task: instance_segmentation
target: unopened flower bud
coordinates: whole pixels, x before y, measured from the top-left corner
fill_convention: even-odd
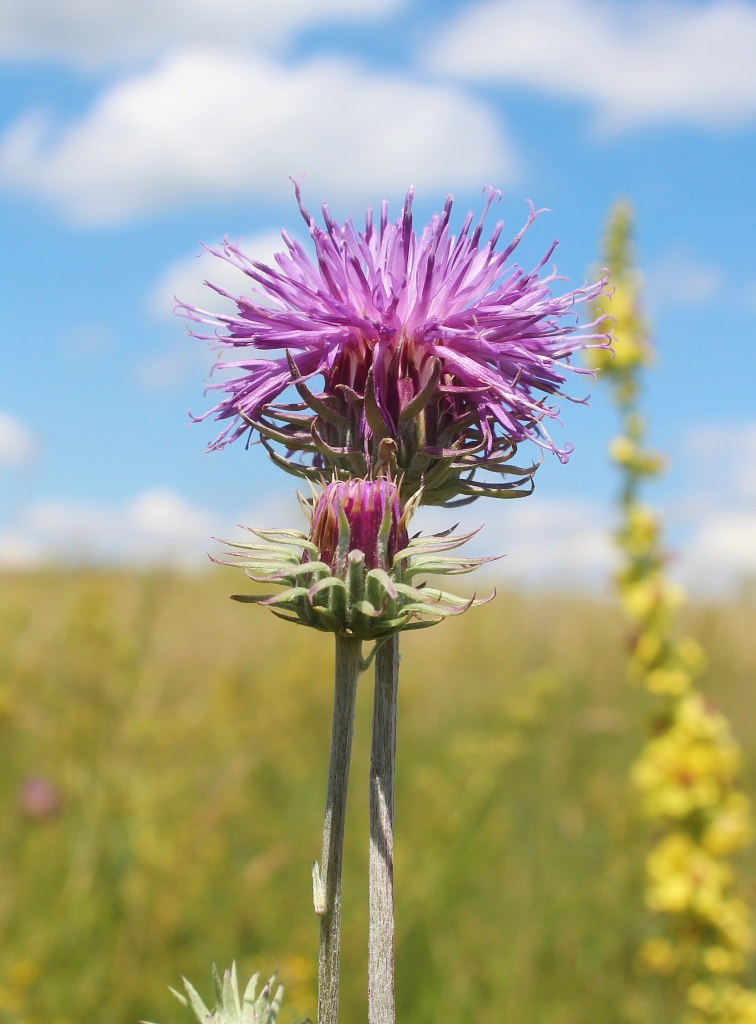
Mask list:
[[[454,529],[435,535],[408,537],[407,525],[422,496],[418,493],[402,507],[398,487],[389,478],[339,480],[326,485],[313,504],[304,507],[311,526],[309,536],[293,529],[251,530],[256,539],[251,542],[228,541],[231,561],[219,563],[243,567],[251,579],[285,588],[282,593],[233,595],[235,600],[267,606],[279,617],[324,631],[378,642],[404,629],[425,628],[491,599],[464,598],[414,581],[418,575],[446,576],[467,573],[492,559],[452,555],[472,534],[454,535]]]
[[[310,539],[320,553],[320,560],[329,566],[334,574],[344,579],[347,556],[351,551],[361,551],[364,555],[365,570],[380,569],[387,571],[392,567],[394,555],[408,545],[408,535],[397,486],[389,480],[351,480],[328,483],[315,508],[312,519]]]

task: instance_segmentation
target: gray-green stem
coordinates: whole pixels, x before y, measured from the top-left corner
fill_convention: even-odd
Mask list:
[[[338,1024],[341,901],[341,883],[345,821],[356,693],[361,660],[361,640],[335,635],[335,682],[334,707],[321,866],[313,865],[313,894],[316,913],[320,916],[320,938],[318,980],[318,1024]]]
[[[399,650],[398,633],[382,644],[375,657],[375,680],[370,785],[369,913],[368,984],[368,1024],[395,1024],[394,972],[393,826],[394,822],[394,788]]]

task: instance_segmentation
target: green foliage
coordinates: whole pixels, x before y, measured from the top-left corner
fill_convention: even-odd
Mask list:
[[[0,970],[1,1024],[134,1024],[139,1019],[189,1024],[165,983],[206,976],[212,961],[239,958],[241,971],[277,972],[286,989],[285,1018],[314,1017],[317,924],[311,905],[310,864],[319,852],[330,731],[332,650],[327,636],[285,624],[226,599],[237,583],[231,570],[196,578],[165,575],[73,573],[0,576]],[[631,796],[626,774],[644,735],[652,697],[626,684],[622,615],[612,606],[584,599],[504,594],[474,614],[404,638],[399,717],[396,839],[398,1013],[405,1024],[466,1020],[482,1024],[636,1024],[672,1020],[657,980],[638,974],[635,953],[647,927],[642,913],[643,862],[649,836]],[[365,1019],[366,886],[370,679],[360,680],[345,864],[342,1011],[344,1024]],[[705,644],[710,662],[700,686],[728,715],[750,704],[756,659],[751,607],[688,609],[686,627]],[[746,758],[746,788],[753,791],[756,720],[740,714],[734,718]],[[24,788],[30,778],[45,779],[59,800],[31,802]],[[741,877],[756,876],[751,853]]]

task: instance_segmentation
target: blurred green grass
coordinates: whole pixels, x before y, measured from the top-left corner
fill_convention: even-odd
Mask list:
[[[279,973],[286,987],[283,1020],[313,1016],[317,927],[310,896],[310,863],[319,853],[331,711],[331,639],[226,600],[239,578],[221,570],[203,577],[85,571],[0,576],[0,1021],[30,1024],[125,1024],[145,1019],[179,1023],[184,1014],[165,989],[186,973],[206,992],[211,960]],[[625,684],[622,617],[611,604],[582,597],[503,593],[489,606],[402,640],[397,793],[397,1006],[403,1024],[457,1021],[496,1024],[655,1024],[676,1019],[675,994],[635,970],[635,949],[653,923],[642,910],[642,865],[650,834],[636,814],[625,776],[647,730],[648,698]],[[682,625],[708,647],[704,691],[728,713],[746,753],[745,789],[756,789],[756,641],[753,605],[746,601],[690,608]],[[367,790],[371,680],[360,681],[345,865],[342,1020],[366,1020]],[[59,810],[35,816],[23,802],[24,781],[39,777],[60,794]],[[756,902],[756,856],[741,858],[744,897]]]

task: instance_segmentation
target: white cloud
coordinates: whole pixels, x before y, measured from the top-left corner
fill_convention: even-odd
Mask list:
[[[731,506],[734,501],[738,505],[756,503],[756,423],[745,422],[716,425],[702,425],[690,431],[683,443],[683,452],[691,488],[691,496],[698,505],[704,503],[709,507]],[[716,474],[716,486],[712,488],[712,472]]]
[[[37,568],[41,562],[41,553],[38,545],[32,540],[19,531],[8,530],[0,533],[0,568],[7,570],[25,570]]]
[[[155,488],[121,504],[48,498],[27,507],[20,524],[0,534],[0,567],[13,569],[32,568],[49,563],[78,564],[82,563],[136,565],[163,564],[189,569],[204,567],[209,551],[221,556],[222,550],[212,537],[239,537],[234,521],[257,526],[285,526],[303,529],[306,524],[291,494],[272,493],[259,504],[234,518],[211,508],[196,507],[168,488]],[[444,529],[458,520],[462,531],[486,525],[465,549],[479,555],[507,555],[493,564],[486,587],[493,577],[507,585],[560,585],[594,588],[603,584],[614,557],[607,529],[608,513],[596,504],[582,500],[528,499],[512,501],[487,501],[456,511],[422,508],[412,526],[427,532]]]
[[[170,488],[159,487],[147,490],[122,503],[48,498],[33,503],[24,510],[15,526],[0,533],[0,567],[11,569],[33,568],[46,564],[111,564],[129,566],[166,565],[184,569],[198,569],[208,565],[208,551],[221,556],[223,549],[213,540],[215,536],[239,536],[232,517],[216,509],[195,505]],[[304,523],[295,502],[275,494],[238,516],[238,521],[259,526],[273,525],[303,527]]]
[[[750,511],[732,512],[721,512],[708,517],[698,527],[688,548],[683,555],[683,571],[694,585],[705,586],[707,590],[721,589],[731,583],[733,578],[741,578],[756,575],[756,508]]]
[[[240,536],[234,524],[306,527],[289,489],[264,493],[254,508],[234,512],[192,504],[169,488],[153,488],[121,503],[46,498],[25,508],[13,528],[0,532],[0,568],[21,569],[52,563],[72,564],[165,565],[194,570],[207,565],[207,552],[221,554],[223,549],[211,538]],[[484,528],[465,546],[470,555],[505,555],[466,583],[482,591],[497,582],[504,585],[604,591],[619,557],[610,534],[617,516],[615,507],[588,499],[534,497],[509,501],[484,500],[456,511],[422,507],[412,526],[427,533],[447,528],[457,520],[462,531]],[[692,592],[709,596],[731,592],[742,580],[756,577],[756,424],[745,424],[739,428],[700,428],[687,440],[693,465],[700,473],[686,473],[687,493],[670,507],[660,508],[673,558],[670,569]],[[711,486],[712,472],[716,474],[716,487]]]
[[[196,377],[198,373],[208,376],[215,361],[215,357],[204,343],[186,336],[181,342],[172,345],[163,351],[142,360],[136,367],[136,378],[140,386],[147,391],[158,392],[166,392],[178,387],[192,377]]]
[[[696,427],[683,442],[681,482],[671,503],[658,508],[664,528],[664,541],[672,555],[670,573],[692,593],[709,597],[731,593],[745,580],[756,578],[756,422]],[[611,534],[618,515],[616,508],[590,500],[535,497],[510,501],[480,501],[457,512],[463,530],[485,526],[469,545],[471,551],[479,555],[506,554],[505,558],[493,564],[489,572],[502,582],[516,585],[561,586],[571,589],[603,589],[619,559]],[[452,513],[434,509],[421,509],[417,519],[418,526],[429,531],[448,527]]]
[[[585,100],[597,106],[603,128],[618,129],[634,123],[679,121],[705,125],[734,125],[756,117],[756,5],[745,0],[711,0],[707,3],[659,2],[619,3],[615,0],[497,0],[463,8],[459,17],[446,27],[431,47],[426,65],[467,79],[525,86],[553,96]]]
[[[417,524],[426,532],[445,529],[455,520],[459,520],[461,532],[484,527],[465,549],[477,555],[505,555],[503,559],[492,564],[490,572],[507,585],[564,585],[570,588],[593,588],[604,585],[616,558],[610,537],[611,511],[595,502],[586,500],[529,497],[515,500],[482,500],[458,510],[423,509],[418,513]]]
[[[0,535],[0,564],[12,568],[30,567],[47,562],[86,563],[99,562],[133,564],[163,563],[189,567],[203,564],[217,519],[209,510],[194,506],[169,489],[159,488],[141,493],[130,501],[120,505],[47,498],[34,504],[26,510],[21,526]]]
[[[307,173],[307,192],[317,198],[335,194],[365,197],[402,192],[412,182],[421,189],[509,183],[515,170],[515,159],[494,114],[478,101],[449,86],[427,85],[394,74],[366,72],[337,59],[320,59],[290,68],[263,57],[248,58],[196,50],[173,53],[153,69],[121,81],[105,91],[82,120],[53,132],[49,118],[39,112],[22,115],[0,141],[0,181],[7,186],[47,198],[75,220],[86,223],[115,223],[161,208],[231,197],[265,196],[290,200],[289,175]]]
[[[233,295],[244,294],[249,295],[255,284],[236,266],[201,249],[199,253],[178,259],[167,268],[157,283],[149,299],[149,310],[160,319],[170,320],[177,300],[201,308],[211,308],[214,313],[231,313],[236,311],[236,305],[207,287],[204,282],[207,278],[214,284]],[[275,267],[274,255],[286,249],[280,232],[270,231],[239,240],[238,243],[248,257]],[[219,243],[214,243],[212,247],[217,248]]]
[[[730,590],[742,580],[756,575],[756,423],[710,427],[702,426],[691,432],[684,445],[687,492],[673,510],[672,520],[682,526],[683,541],[678,550],[676,572],[691,589],[710,594]]]
[[[17,466],[29,463],[36,453],[36,446],[34,436],[27,426],[15,417],[0,411],[0,467]]]
[[[278,0],[274,3],[263,0],[64,0],[0,0],[0,56],[14,58],[55,58],[85,66],[150,57],[177,45],[207,45],[222,48],[257,47],[278,43],[289,34],[315,23],[330,20],[363,20],[391,12],[400,6],[403,0]]]
[[[649,266],[647,275],[647,286],[646,293],[649,305],[654,308],[684,305],[689,307],[706,305],[721,295],[724,283],[724,275],[718,267],[701,260],[684,250],[674,249],[665,254]]]

